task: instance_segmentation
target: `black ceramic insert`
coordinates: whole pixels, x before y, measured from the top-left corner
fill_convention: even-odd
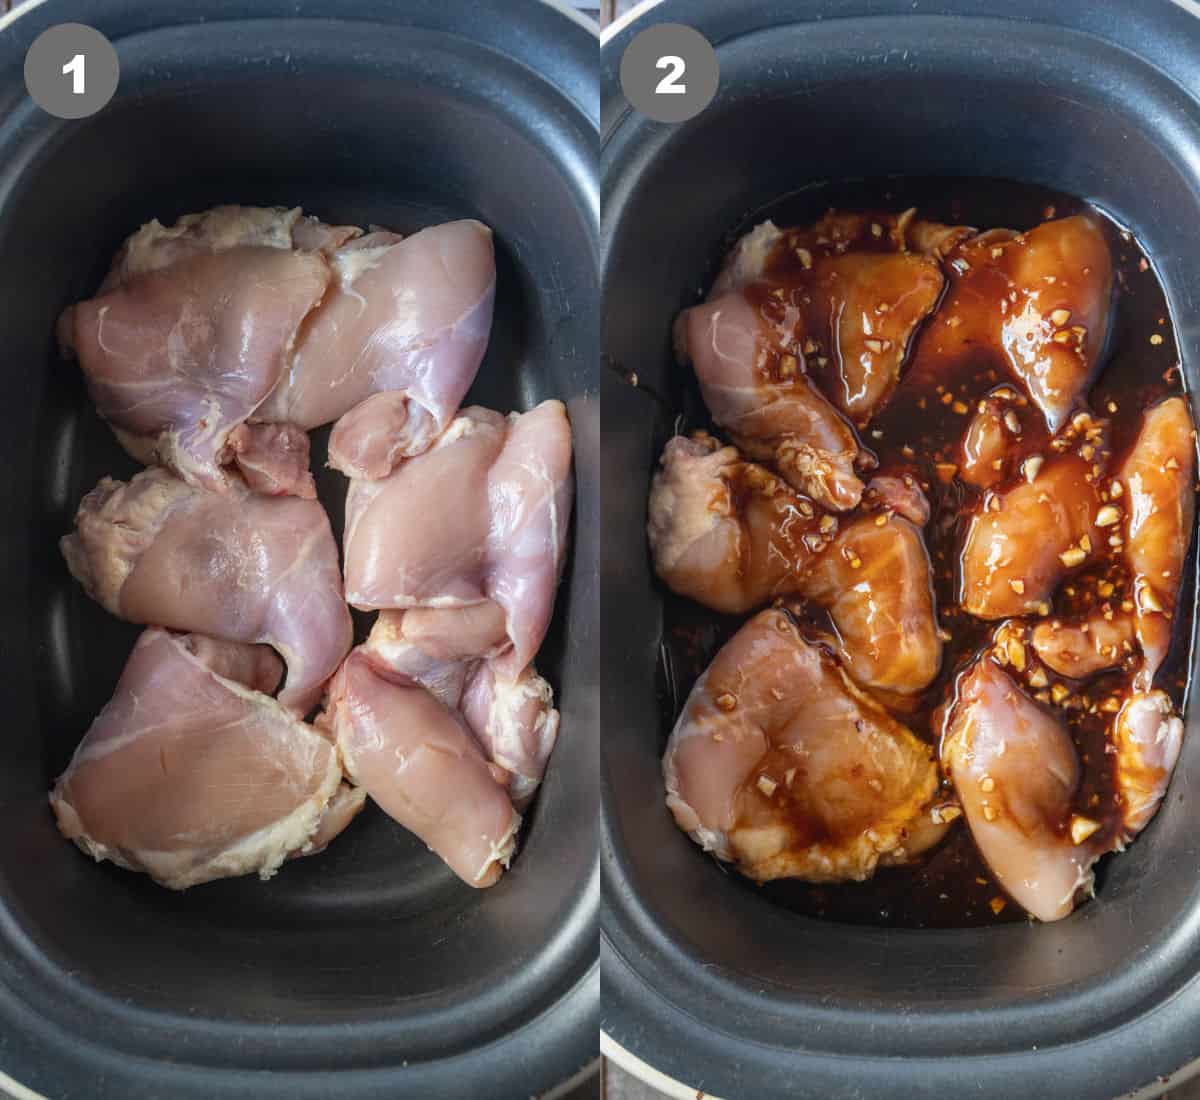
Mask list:
[[[597,234],[595,36],[581,21],[537,0],[430,2],[47,0],[0,33],[0,401],[7,419],[0,437],[1,706],[7,719],[0,799],[0,1070],[47,1097],[293,1100],[460,1096],[529,1097],[568,1078],[595,1057],[598,1008],[596,839],[598,712],[593,642],[598,632],[597,547],[599,418],[596,373]],[[568,571],[543,661],[562,708],[562,734],[512,871],[491,891],[469,891],[416,840],[371,807],[324,855],[288,864],[268,883],[239,878],[174,894],[110,865],[96,866],[57,836],[45,792],[111,690],[138,629],[111,619],[72,582],[55,547],[81,495],[101,476],[134,470],[90,405],[77,367],[56,358],[52,325],[62,306],[92,292],[120,241],[147,218],[169,219],[222,202],[295,205],[334,222],[377,223],[406,232],[451,217],[478,217],[496,230],[498,291],[493,341],[469,401],[518,410],[551,396],[565,399],[575,432],[577,499]],[[117,45],[122,85],[105,111],[80,123],[50,119],[23,96],[22,57],[44,27],[73,19],[98,27]],[[338,474],[323,472],[322,499],[338,494]]]
[[[1110,861],[1097,898],[1058,924],[931,930],[862,927],[810,919],[773,904],[724,873],[675,827],[663,804],[659,759],[664,731],[654,683],[663,612],[646,549],[644,526],[649,477],[674,418],[670,321],[696,298],[734,230],[777,199],[812,183],[889,175],[1006,178],[1080,195],[1131,228],[1154,262],[1171,308],[1190,392],[1200,380],[1200,19],[1169,0],[1117,4],[892,0],[746,0],[667,0],[606,42],[602,58],[603,501],[602,806],[604,1027],[619,1044],[689,1086],[721,1097],[975,1097],[1051,1096],[1104,1100],[1144,1087],[1149,1096],[1200,1055],[1200,889],[1192,776],[1200,773],[1200,718],[1188,715],[1189,732],[1169,796],[1157,818],[1127,855]],[[633,34],[651,23],[673,21],[697,26],[718,49],[722,88],[706,112],[680,127],[654,124],[631,113],[619,90],[618,60]]]

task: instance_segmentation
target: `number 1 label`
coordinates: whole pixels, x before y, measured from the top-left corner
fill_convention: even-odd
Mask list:
[[[85,95],[85,55],[77,52],[69,62],[62,67],[62,74],[72,74],[72,91],[74,95]]]

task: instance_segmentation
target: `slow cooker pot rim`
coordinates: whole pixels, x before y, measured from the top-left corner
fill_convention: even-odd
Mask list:
[[[606,881],[602,925],[606,1033],[636,1055],[685,1075],[691,1070],[690,1084],[721,1091],[722,1072],[695,1081],[698,1066],[732,1065],[769,1067],[761,1082],[764,1094],[785,1079],[784,1070],[813,1075],[807,1086],[814,1095],[835,1095],[836,1084],[888,1084],[887,1061],[869,1068],[870,1052],[861,1055],[862,1078],[828,1050],[790,1051],[785,1062],[777,1048],[750,1042],[742,1025],[754,1026],[744,1003],[733,1012],[737,1019],[728,1035],[713,1034],[713,1017],[705,1011],[706,995],[695,990],[695,1011],[669,998],[662,984],[639,974],[630,960],[646,958],[653,974],[659,962],[653,942],[640,934],[645,928],[634,888],[625,874],[620,830],[608,807],[610,792],[606,781],[602,789],[603,858]],[[793,4],[749,4],[732,13],[727,4],[702,0],[690,4],[662,0],[636,20],[605,36],[602,52],[602,164],[606,173],[615,165],[634,165],[634,177],[645,165],[638,149],[613,151],[614,142],[630,114],[616,78],[620,56],[631,37],[652,23],[683,21],[704,30],[720,51],[737,39],[788,24],[803,24],[829,6],[819,1]],[[1198,108],[1194,78],[1189,89],[1184,68],[1200,72],[1200,57],[1193,41],[1174,41],[1168,51],[1143,54],[1145,44],[1169,34],[1164,25],[1185,18],[1194,35],[1193,14],[1199,6],[1160,2],[1155,5],[1161,21],[1134,37],[1131,12],[1108,12],[1107,34],[1099,33],[1098,20],[1062,4],[1051,10],[1019,1],[1000,15],[971,0],[920,7],[921,16],[988,14],[992,20],[1081,31],[1135,56],[1141,64],[1165,77]],[[969,1079],[975,1066],[987,1069],[989,1079],[1018,1087],[1019,1074],[1045,1072],[1034,1068],[1027,1053],[982,1058],[957,1055],[957,1070],[933,1058],[913,1059],[903,1075],[906,1081],[922,1081],[932,1094],[958,1080]],[[602,272],[607,279],[614,223],[631,182],[606,174]],[[867,0],[840,5],[827,24],[855,18],[874,19],[912,11],[912,5],[898,0]],[[1141,1002],[1116,1027],[1132,1027],[1153,1004]],[[1192,1054],[1176,1033],[1175,1062],[1183,1064]],[[1137,1060],[1144,1074],[1128,1086],[1133,1087],[1152,1077],[1155,1070],[1145,1058]],[[887,930],[898,943],[925,933]],[[691,1061],[689,1053],[706,1047],[712,1054]],[[1192,994],[1192,989],[1177,984],[1170,996]],[[860,1026],[870,1029],[869,1013],[864,1011]],[[662,130],[655,129],[655,140],[667,140]],[[1123,26],[1128,34],[1109,36]],[[702,975],[719,983],[723,976]]]

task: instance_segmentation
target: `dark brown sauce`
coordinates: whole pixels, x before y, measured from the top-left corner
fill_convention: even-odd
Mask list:
[[[1183,389],[1174,331],[1163,291],[1152,265],[1131,236],[1100,211],[1075,198],[1030,185],[995,180],[913,179],[852,182],[807,189],[758,212],[729,236],[728,244],[768,217],[780,226],[810,226],[829,209],[874,211],[885,232],[854,245],[888,251],[896,213],[916,205],[919,219],[980,228],[1025,231],[1048,219],[1087,211],[1103,224],[1113,259],[1115,298],[1107,345],[1087,402],[1095,415],[1107,419],[1115,461],[1131,448],[1143,409]],[[910,369],[922,356],[918,331],[898,386],[861,436],[883,473],[912,473],[926,490],[933,511],[925,535],[933,566],[939,619],[949,635],[939,677],[901,718],[917,735],[936,744],[935,712],[951,695],[955,677],[989,642],[996,624],[983,622],[957,608],[957,558],[968,518],[979,506],[981,494],[958,479],[939,478],[937,464],[959,461],[959,444],[979,401],[1005,382],[1016,389],[1003,364],[985,347],[969,354],[933,379]],[[798,913],[851,923],[909,927],[970,926],[1025,919],[1024,911],[998,887],[960,822],[934,852],[914,868],[881,868],[868,882],[818,886],[790,879],[757,886],[728,869],[737,882]],[[664,742],[694,682],[720,647],[750,616],[722,616],[667,592],[659,673]],[[1081,757],[1083,778],[1075,805],[1112,831],[1120,808],[1114,797],[1112,757],[1105,749],[1111,714],[1099,709],[1103,699],[1126,690],[1127,675],[1117,671],[1083,684],[1057,677],[1078,699],[1064,713]],[[1181,708],[1185,692],[1194,601],[1192,548],[1185,568],[1172,651],[1157,681]],[[1101,562],[1061,585],[1053,600],[1053,614],[1067,618],[1094,608],[1102,579],[1113,585],[1111,598],[1119,604],[1125,586],[1117,561]],[[676,430],[714,429],[689,371]],[[1041,451],[1048,439],[1040,415],[1024,415],[1023,452]],[[806,263],[789,273],[799,284],[809,277]],[[827,379],[818,371],[815,378],[833,400]],[[768,320],[776,302],[762,301]]]

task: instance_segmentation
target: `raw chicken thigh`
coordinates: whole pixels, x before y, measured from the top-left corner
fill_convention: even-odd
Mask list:
[[[735,449],[706,436],[669,440],[651,491],[648,532],[657,574],[675,591],[722,612],[744,612],[780,596],[799,595],[828,610],[838,636],[836,646],[851,675],[863,686],[904,694],[920,691],[935,677],[941,664],[941,645],[933,604],[929,561],[919,529],[893,505],[921,518],[925,498],[898,479],[881,480],[868,496],[883,508],[847,517],[824,513],[763,467],[741,461]]]
[[[803,638],[791,618],[784,611],[768,610],[755,615],[721,650],[694,687],[671,736],[663,762],[668,804],[678,825],[700,845],[758,882],[789,875],[818,882],[869,878],[882,857],[907,858],[940,839],[943,830],[931,818],[939,778],[931,749],[855,687],[832,656]]]
[[[343,777],[333,745],[268,696],[282,671],[277,658],[264,648],[150,629],[140,635],[111,700],[92,725],[49,797],[61,832],[94,858],[148,873],[161,884],[177,890],[218,878],[254,872],[269,878],[288,855],[310,851],[319,831],[323,845],[354,816],[344,805],[332,820],[325,819]]]
[[[1113,508],[1123,505],[1127,518],[1125,528],[1125,555],[1132,578],[1136,632],[1145,660],[1135,686],[1148,691],[1170,647],[1173,617],[1183,580],[1183,565],[1192,536],[1194,524],[1194,488],[1196,477],[1196,435],[1186,400],[1176,396],[1147,411],[1133,449],[1122,465],[1112,489],[1124,487]]]
[[[510,649],[495,658],[496,667],[512,678],[532,661],[548,627],[565,547],[572,495],[570,430],[562,403],[548,400],[526,414],[507,416],[477,407],[465,409],[427,453],[404,462],[383,480],[354,480],[346,504],[345,560],[347,601],[360,609],[465,607],[491,600],[503,608]]]
[[[370,232],[302,217],[299,209],[219,207],[183,218],[170,228],[151,221],[126,241],[97,297],[68,308],[58,325],[61,345],[78,356],[98,409],[134,458],[167,466],[191,484],[223,490],[235,473],[256,491],[313,497],[306,431],[355,410],[331,443],[331,464],[357,476],[383,476],[398,458],[423,451],[449,422],[478,370],[490,330],[495,277],[491,230],[472,220],[430,227],[406,239],[387,231]],[[359,423],[388,426],[388,446],[378,450],[381,436],[354,428]]]
[[[676,346],[682,360],[693,362],[709,412],[751,459],[772,460],[791,485],[828,509],[843,510],[856,506],[863,488],[855,467],[862,461],[852,423],[863,426],[892,391],[913,333],[937,302],[944,279],[934,258],[909,251],[904,232],[912,212],[899,218],[831,214],[808,230],[780,230],[766,221],[739,242],[705,304],[685,311],[676,322]]]
[[[981,618],[996,619],[1037,612],[1045,606],[1062,579],[1106,551],[1108,537],[1102,523],[1101,479],[1108,456],[1105,424],[1082,413],[1077,415],[1068,433],[1056,438],[1050,458],[1035,457],[1026,460],[1021,481],[987,491],[969,523],[961,557],[961,598],[963,609]]]
[[[286,661],[288,673],[279,701],[303,714],[319,700],[322,688],[350,648],[352,629],[343,594],[336,547],[325,511],[316,501],[264,496],[238,488],[219,494],[189,486],[161,469],[149,469],[126,484],[106,477],[82,501],[76,516],[76,532],[60,540],[71,573],[102,606],[120,618],[247,643],[261,642],[273,646]]]
[[[651,484],[647,530],[655,571],[673,593],[727,615],[752,615],[694,682],[663,758],[668,807],[691,838],[753,879],[866,880],[881,866],[922,862],[912,879],[890,870],[869,887],[790,889],[780,896],[799,910],[846,920],[930,924],[1021,916],[1058,921],[1092,891],[1094,862],[1134,840],[1163,802],[1183,744],[1177,697],[1185,684],[1167,654],[1176,640],[1195,515],[1196,435],[1167,328],[1167,302],[1130,235],[1090,212],[1049,220],[1023,233],[915,220],[915,213],[831,212],[807,229],[760,224],[733,247],[705,302],[677,316],[672,334],[678,360],[691,365],[715,427],[668,440]],[[727,629],[667,599],[663,642],[668,690],[692,683],[705,652]],[[951,822],[962,815],[970,828],[941,843]],[[977,209],[992,209],[995,183],[983,188]],[[1092,389],[1106,353],[1115,361]],[[1036,205],[1053,219],[1058,200]]]
[[[247,450],[257,455],[250,465],[252,483],[315,496],[307,466],[308,444],[302,433],[273,434],[264,440],[245,423],[279,382],[304,320],[325,296],[330,268],[321,254],[291,250],[289,214],[275,210],[258,219],[234,219],[227,209],[196,217],[179,234],[152,223],[130,239],[99,296],[69,308],[60,322],[60,342],[79,357],[94,404],[133,457],[166,465],[190,484],[221,490],[230,482],[227,466]],[[286,442],[278,471],[273,466],[269,441]],[[291,455],[302,450],[300,464]]]
[[[954,785],[975,842],[999,882],[1031,915],[1049,922],[1069,915],[1078,894],[1092,891],[1092,865],[1101,852],[1094,843],[1074,841],[1069,830],[1072,805],[1080,777],[1079,762],[1068,731],[1051,710],[1032,701],[1002,668],[983,656],[958,683],[956,699],[947,714],[941,745],[942,766]]]
[[[959,244],[948,255],[949,284],[945,298],[922,337],[914,356],[913,373],[948,374],[955,364],[988,360],[1003,365],[1015,380],[1023,384],[1051,432],[1058,431],[1075,410],[1095,372],[1107,338],[1113,285],[1112,262],[1103,232],[1091,217],[1075,216],[1047,222],[1025,233],[994,229]]]
[[[335,741],[346,771],[387,813],[426,842],[464,882],[477,888],[496,883],[513,855],[521,819],[508,797],[504,770],[488,762],[463,718],[423,687],[402,677],[388,678],[359,650],[355,650],[342,666],[332,684],[322,721]]]
[[[405,238],[379,231],[346,243],[332,253],[333,284],[329,295],[307,324],[279,386],[258,412],[259,419],[290,422],[308,430],[347,415],[330,440],[330,464],[352,477],[383,477],[398,459],[425,451],[453,418],[481,363],[491,326],[496,281],[491,230],[477,221],[464,220],[431,227]]]
[[[402,676],[424,687],[450,709],[459,712],[477,738],[488,760],[506,770],[509,794],[518,811],[528,806],[540,782],[557,737],[559,717],[550,687],[530,663],[514,677],[499,670],[495,658],[506,651],[508,644],[503,609],[490,602],[459,608],[381,611],[362,652],[385,676]]]

